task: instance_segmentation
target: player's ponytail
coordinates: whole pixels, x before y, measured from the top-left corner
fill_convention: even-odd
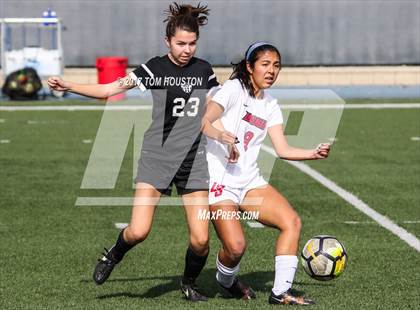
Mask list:
[[[175,2],[170,4],[168,9],[164,11],[167,17],[163,22],[167,22],[166,31],[166,37],[169,39],[175,35],[177,28],[191,32],[196,33],[198,39],[199,35],[199,27],[207,24],[209,12],[208,7],[200,4],[200,2],[197,6],[187,5],[180,5]]]
[[[251,74],[247,68],[247,62],[251,68],[254,68],[255,63],[258,59],[261,52],[270,51],[276,52],[281,60],[280,53],[275,46],[265,42],[257,42],[249,46],[245,54],[245,58],[238,63],[230,63],[233,67],[233,72],[230,77],[230,79],[239,79],[244,89],[248,91],[251,97],[255,98],[255,94],[253,85],[251,79]]]

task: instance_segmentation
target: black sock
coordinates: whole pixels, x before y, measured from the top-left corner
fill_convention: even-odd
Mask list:
[[[115,244],[111,249],[109,253],[114,261],[117,262],[121,261],[124,256],[129,250],[135,246],[135,244],[132,245],[127,243],[124,239],[123,234],[124,230],[122,230],[119,235]]]
[[[202,256],[197,255],[191,248],[192,247],[188,247],[185,258],[185,266],[183,278],[183,283],[186,284],[192,284],[198,276],[204,267],[208,256],[208,252],[206,255]]]

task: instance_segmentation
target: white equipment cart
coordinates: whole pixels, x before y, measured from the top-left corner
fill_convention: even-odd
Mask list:
[[[61,39],[61,23],[59,18],[4,18],[0,19],[1,31],[0,41],[1,51],[1,65],[4,77],[14,71],[28,67],[34,68],[42,79],[54,75],[62,75],[63,71],[63,55]]]

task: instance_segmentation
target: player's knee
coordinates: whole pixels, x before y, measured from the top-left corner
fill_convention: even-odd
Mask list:
[[[202,235],[198,236],[191,236],[190,241],[191,246],[195,253],[196,252],[198,254],[204,255],[208,252],[209,244],[209,239],[208,235]]]
[[[302,224],[301,225],[301,220],[298,214],[296,213],[288,220],[287,227],[288,225],[288,230],[292,232],[297,235],[301,234],[300,233]]]
[[[131,227],[129,232],[127,235],[132,242],[137,243],[144,241],[147,238],[150,231],[151,230],[149,230],[142,228],[137,228]]]
[[[286,221],[283,221],[283,223],[278,223],[277,228],[281,230],[282,231],[287,231],[290,233],[292,233],[298,235],[300,234],[302,223],[301,225],[301,220],[298,214],[297,213],[293,213],[293,215],[289,216]]]
[[[297,232],[300,233],[302,226],[301,217],[300,219],[299,215],[296,214],[295,218],[294,219],[294,225]]]
[[[237,241],[229,244],[225,249],[226,253],[232,261],[236,261],[240,259],[242,257],[246,250],[246,244],[245,240],[240,240],[242,241]]]

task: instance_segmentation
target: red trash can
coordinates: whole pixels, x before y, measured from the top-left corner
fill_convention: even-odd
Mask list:
[[[97,77],[98,75],[98,83],[101,84],[111,83],[119,78],[122,78],[126,76],[126,70],[128,62],[128,58],[124,57],[113,56],[111,57],[100,57],[96,59]],[[123,93],[107,98],[110,100],[121,100],[125,98],[125,93]]]

